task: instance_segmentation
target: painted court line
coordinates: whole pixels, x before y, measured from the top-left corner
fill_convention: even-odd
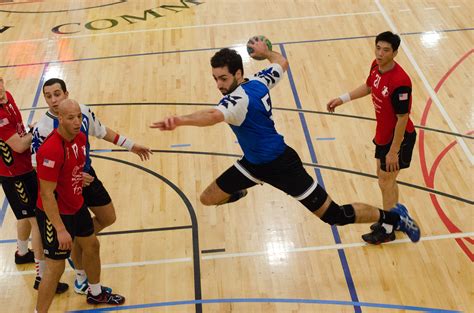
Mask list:
[[[190,305],[198,303],[203,304],[234,303],[287,303],[306,304],[329,305],[363,307],[367,307],[385,309],[395,309],[402,310],[406,312],[409,311],[439,313],[460,313],[460,311],[434,308],[405,305],[367,302],[352,301],[332,300],[306,299],[284,298],[224,298],[222,299],[185,300],[177,301],[161,302],[120,306],[78,310],[68,311],[69,313],[90,312],[97,312],[118,311],[140,309],[159,307],[165,307],[186,305]]]
[[[402,40],[401,46],[423,83],[431,98],[438,108],[441,114],[448,125],[453,132],[459,133],[454,123],[448,114],[438,97],[434,90],[429,83],[427,79],[419,66],[416,61],[407,45]],[[374,0],[379,9],[387,23],[391,29],[395,33],[399,33],[395,25],[380,2],[380,0]],[[470,150],[463,139],[458,137],[456,139],[466,155],[471,165],[474,165],[474,158]]]
[[[205,260],[219,259],[239,257],[254,256],[277,254],[291,253],[313,251],[338,250],[350,248],[372,246],[364,242],[357,242],[359,243],[339,244],[299,248],[289,249],[282,249],[274,252],[270,251],[260,251],[254,252],[238,253],[218,254],[207,256],[203,256],[202,259]],[[429,241],[446,239],[450,239],[470,237],[474,236],[474,232],[469,232],[467,233],[458,233],[425,237],[421,237],[420,241]],[[410,241],[407,237],[406,239],[396,240],[383,245],[391,244],[395,244],[410,243]]]
[[[117,35],[134,33],[138,33],[160,31],[175,30],[192,29],[212,27],[232,26],[236,25],[257,24],[279,22],[283,22],[304,20],[308,20],[324,18],[328,18],[350,16],[364,15],[381,14],[377,11],[370,11],[366,12],[362,12],[344,13],[338,14],[318,15],[299,17],[259,20],[245,21],[222,23],[206,24],[175,27],[160,28],[152,29],[130,31],[120,32],[106,33],[96,34],[82,35],[64,36],[59,39],[68,39],[90,37],[102,36]]]
[[[117,268],[122,268],[137,267],[151,265],[165,264],[174,263],[172,264],[179,263],[192,262],[192,258],[175,258],[171,259],[164,259],[148,261],[132,262],[122,263],[102,264],[101,269]],[[2,275],[16,276],[31,275],[36,274],[36,270],[30,270],[28,271],[2,272]],[[67,272],[73,271],[73,268],[68,267],[64,270]]]
[[[337,138],[333,137],[317,137],[316,140],[321,141],[329,141],[334,140]]]
[[[190,144],[173,144],[169,146],[172,148],[186,147],[190,147],[192,145]]]
[[[203,261],[219,259],[233,258],[253,256],[258,256],[293,253],[312,251],[319,251],[338,250],[350,248],[358,248],[372,246],[363,242],[359,242],[355,243],[326,245],[324,246],[317,246],[289,249],[283,249],[276,251],[262,251],[235,253],[215,254],[200,257]],[[162,264],[192,262],[192,258],[174,258],[170,259],[164,259],[147,261],[120,263],[103,264],[102,269],[115,268],[123,268]],[[419,241],[431,241],[472,237],[474,236],[474,232],[466,232],[464,233],[456,233],[423,237]],[[29,271],[21,271],[3,272],[2,275],[17,276],[37,274],[33,269]],[[386,243],[383,245],[401,244],[410,243],[410,239],[406,238]],[[0,241],[0,244],[16,243],[16,240],[4,240]],[[66,271],[72,271],[72,268],[66,268]]]
[[[8,41],[0,42],[0,44],[18,43],[39,42],[50,40],[56,40],[69,39],[84,38],[104,36],[125,35],[135,33],[140,33],[164,31],[173,30],[194,29],[212,27],[232,26],[236,25],[257,24],[279,22],[284,22],[325,18],[329,18],[349,16],[380,14],[378,11],[369,11],[365,12],[343,13],[339,14],[317,15],[300,17],[286,18],[259,20],[245,21],[221,23],[194,25],[176,27],[172,27],[148,29],[128,31],[81,35],[63,36],[55,36],[51,38],[44,38],[14,41]]]

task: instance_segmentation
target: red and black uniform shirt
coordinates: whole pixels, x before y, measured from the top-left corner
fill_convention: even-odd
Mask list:
[[[0,166],[0,176],[12,177],[21,175],[32,171],[33,169],[31,159],[31,154],[30,149],[26,149],[23,153],[17,153],[5,142],[17,133],[21,138],[27,134],[23,123],[21,114],[11,94],[7,90],[6,94],[7,100],[6,104],[0,104],[0,159],[1,157]]]
[[[374,139],[374,143],[378,145],[384,145],[388,144],[392,141],[397,120],[397,114],[409,114],[411,109],[412,97],[411,98],[412,87],[411,80],[407,74],[399,64],[395,62],[395,66],[390,70],[384,73],[379,72],[375,59],[372,64],[366,84],[371,89],[372,101],[375,109],[377,125]],[[414,130],[414,125],[409,117],[405,132],[412,133]]]
[[[82,174],[86,159],[86,136],[81,132],[70,142],[64,139],[55,129],[38,150],[36,157],[38,179],[57,183],[55,193],[60,214],[69,215],[73,215],[82,207],[84,200],[82,194],[82,189],[83,179]],[[38,192],[37,208],[44,210],[40,192]]]

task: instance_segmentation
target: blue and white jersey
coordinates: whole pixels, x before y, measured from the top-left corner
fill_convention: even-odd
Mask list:
[[[223,98],[216,107],[220,111],[224,114],[225,120],[230,126],[235,134],[247,160],[254,164],[260,164],[267,163],[274,160],[285,151],[286,146],[283,136],[277,133],[272,115],[272,105],[269,90],[278,83],[284,73],[282,67],[278,64],[271,64],[270,66],[256,74]]]
[[[82,120],[81,131],[87,136],[86,151],[86,163],[84,167],[84,171],[89,171],[91,164],[91,160],[89,154],[90,150],[89,135],[102,139],[106,134],[106,127],[102,125],[90,108],[84,105],[80,105],[82,116]],[[33,130],[32,146],[31,147],[33,165],[36,165],[36,153],[45,140],[53,130],[57,128],[59,124],[57,117],[49,111],[47,111],[36,124]]]

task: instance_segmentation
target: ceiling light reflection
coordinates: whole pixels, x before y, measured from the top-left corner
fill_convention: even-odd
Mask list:
[[[438,46],[440,38],[441,40],[441,35],[440,33],[435,31],[430,31],[432,32],[427,32],[422,34],[421,37],[421,41],[424,46],[428,48],[433,48]]]

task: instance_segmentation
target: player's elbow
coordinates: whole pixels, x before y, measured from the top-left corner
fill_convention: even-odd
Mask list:
[[[210,115],[209,121],[209,125],[213,125],[224,121],[224,116],[222,112],[214,108]]]

